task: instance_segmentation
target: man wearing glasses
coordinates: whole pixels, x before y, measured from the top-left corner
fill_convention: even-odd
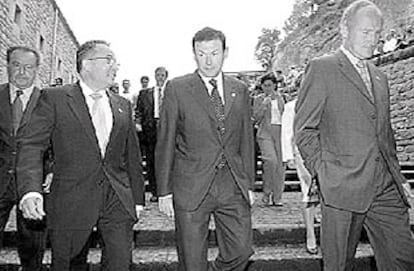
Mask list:
[[[20,201],[20,208],[27,219],[41,220],[45,214],[41,193],[41,183],[42,169],[39,157],[49,142],[52,143],[55,158],[54,177],[50,190],[48,205],[48,215],[52,252],[52,271],[74,270],[73,260],[83,251],[94,226],[101,232],[104,244],[103,253],[103,270],[129,270],[132,257],[131,253],[133,237],[132,225],[136,221],[144,202],[143,187],[144,183],[140,166],[141,160],[137,138],[132,118],[131,108],[127,100],[108,91],[114,80],[118,69],[115,56],[106,41],[88,41],[77,50],[77,68],[81,80],[75,84],[44,90],[31,119],[18,141],[21,147],[17,164],[18,190],[23,197]]]

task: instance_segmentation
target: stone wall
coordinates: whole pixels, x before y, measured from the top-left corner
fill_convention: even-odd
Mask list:
[[[392,125],[395,132],[395,136],[397,143],[397,147],[398,157],[402,165],[407,165],[414,166],[414,46],[388,54],[374,60],[379,67],[387,74],[389,82],[390,88],[391,116]]]
[[[316,11],[307,18],[303,20],[302,24],[294,31],[285,37],[283,41],[279,44],[273,63],[273,70],[280,69],[286,73],[291,65],[302,66],[306,60],[334,51],[341,45],[341,37],[339,33],[339,22],[343,12],[346,7],[355,0],[333,0],[331,1],[323,1]],[[371,0],[376,3],[383,12],[384,18],[384,34],[388,32],[391,28],[397,29],[410,25],[414,25],[414,0]]]
[[[37,85],[41,87],[49,85],[53,83],[56,77],[62,77],[64,83],[69,83],[76,80],[75,57],[79,44],[68,24],[54,0],[0,0],[0,82],[4,82],[7,80],[6,51],[8,47],[15,45],[24,45],[32,47],[38,50],[41,55],[41,64],[39,72]]]

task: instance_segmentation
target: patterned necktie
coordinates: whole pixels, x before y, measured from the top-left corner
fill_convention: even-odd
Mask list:
[[[365,61],[361,60],[359,60],[356,64],[359,73],[366,87],[371,98],[373,98],[372,87],[372,85],[369,73],[368,74],[368,69],[366,64]]]
[[[222,100],[218,91],[217,85],[217,81],[214,79],[210,79],[209,82],[212,86],[213,88],[211,92],[210,99],[210,100],[214,107],[216,116],[217,118],[220,122],[224,121],[224,106]]]
[[[13,117],[13,125],[14,133],[16,133],[19,127],[23,114],[23,104],[21,98],[22,93],[23,95],[23,91],[19,89],[19,90],[16,91],[16,96],[13,103],[12,107]]]
[[[107,144],[109,140],[109,130],[107,125],[106,116],[105,112],[104,105],[103,93],[97,92],[90,94],[90,96],[94,101],[92,108],[92,120],[95,130],[101,152],[102,157],[104,157]]]

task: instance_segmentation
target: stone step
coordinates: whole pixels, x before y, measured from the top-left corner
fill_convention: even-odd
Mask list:
[[[254,247],[255,253],[251,258],[251,263],[248,270],[253,271],[279,270],[290,271],[304,270],[311,271],[320,271],[322,263],[321,254],[315,255],[311,255],[307,253],[302,243],[301,245],[258,246]],[[175,247],[164,247],[162,248],[137,248],[133,250],[133,266],[132,270],[136,271],[141,270],[177,270],[177,255]],[[357,266],[354,270],[375,271],[375,263],[372,250],[369,244],[360,243],[358,247],[356,255]],[[6,270],[9,271],[17,271],[20,263],[15,249],[4,249],[0,251],[0,271]],[[101,249],[90,249],[88,257],[88,261],[91,271],[99,270],[101,255]],[[45,270],[49,270],[51,259],[51,254],[49,249],[45,254],[44,261]],[[208,256],[210,262],[218,255],[218,248],[209,248]]]

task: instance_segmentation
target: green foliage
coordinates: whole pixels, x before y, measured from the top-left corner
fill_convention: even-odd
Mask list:
[[[272,60],[275,54],[275,50],[280,40],[280,32],[279,30],[275,28],[276,29],[263,28],[262,30],[262,34],[258,37],[258,42],[255,49],[255,57],[258,62],[262,64],[263,67],[271,68]]]

